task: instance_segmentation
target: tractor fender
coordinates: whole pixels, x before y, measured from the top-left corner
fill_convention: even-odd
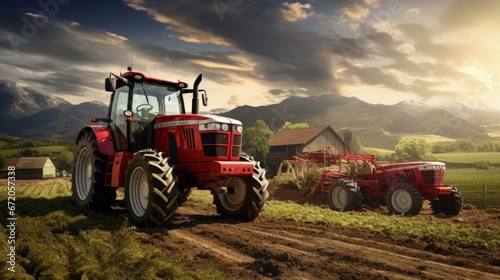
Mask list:
[[[99,152],[103,155],[107,156],[111,156],[115,154],[116,150],[115,149],[113,137],[111,131],[107,126],[92,125],[86,127],[81,130],[78,136],[76,141],[77,143],[84,134],[89,133],[93,133],[97,141],[98,147]]]

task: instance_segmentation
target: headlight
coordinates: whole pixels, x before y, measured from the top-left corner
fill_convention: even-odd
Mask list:
[[[223,124],[213,122],[215,123],[209,123],[203,124],[199,126],[200,130],[207,130],[224,131],[229,131],[229,125],[224,123]]]
[[[233,125],[233,132],[235,132],[242,133],[243,129],[243,126],[239,125]]]

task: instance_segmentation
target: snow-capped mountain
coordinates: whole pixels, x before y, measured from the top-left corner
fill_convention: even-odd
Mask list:
[[[41,91],[27,84],[16,82],[5,82],[0,84],[0,116],[2,119],[2,124],[0,127],[0,133],[4,133],[17,136],[26,137],[49,137],[56,136],[71,139],[75,137],[80,129],[90,123],[90,118],[95,117],[106,117],[107,105],[101,102],[96,101],[86,102],[76,105],[74,105],[63,99]]]
[[[16,119],[28,116],[50,108],[61,106],[68,106],[72,104],[63,99],[43,92],[30,85],[24,83],[8,81],[10,82],[6,82],[0,83],[0,115],[4,121]]]
[[[402,107],[426,107],[428,106],[426,103],[422,102],[412,99],[408,99],[400,102],[396,104],[395,105],[395,106]]]

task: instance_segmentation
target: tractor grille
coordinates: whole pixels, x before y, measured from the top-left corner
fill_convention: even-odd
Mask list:
[[[440,179],[439,172],[437,171],[432,170],[428,170],[426,171],[422,171],[422,178],[425,184],[435,185],[436,184],[440,184]]]
[[[203,146],[203,149],[205,156],[220,157],[225,157],[227,152],[227,146]]]
[[[195,145],[194,132],[193,128],[186,128],[184,129],[183,130],[183,135],[187,151],[188,150],[195,150]]]
[[[203,133],[202,136],[202,143],[205,144],[216,144],[227,145],[228,143],[228,134],[214,133]]]
[[[203,146],[204,155],[212,157],[226,157],[228,152],[227,150],[229,142],[229,133],[201,133],[201,138]]]
[[[242,135],[234,135],[233,142],[232,154],[230,155],[233,157],[240,157],[241,147],[242,139]]]

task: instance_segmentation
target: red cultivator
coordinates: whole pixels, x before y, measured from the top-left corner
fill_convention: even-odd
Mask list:
[[[316,191],[328,192],[329,205],[332,210],[343,211],[356,210],[362,203],[371,207],[377,207],[381,205],[387,205],[390,213],[401,214],[418,214],[421,210],[424,199],[430,200],[432,209],[436,213],[441,213],[449,215],[456,215],[461,211],[462,201],[460,192],[454,187],[443,184],[445,169],[445,164],[440,162],[415,162],[384,164],[377,163],[374,155],[350,154],[333,154],[323,151],[308,153],[306,158],[295,157],[282,163],[279,169],[278,177],[291,177],[297,180],[299,187],[304,174],[308,168],[314,165],[321,168],[321,177],[316,186]]]

